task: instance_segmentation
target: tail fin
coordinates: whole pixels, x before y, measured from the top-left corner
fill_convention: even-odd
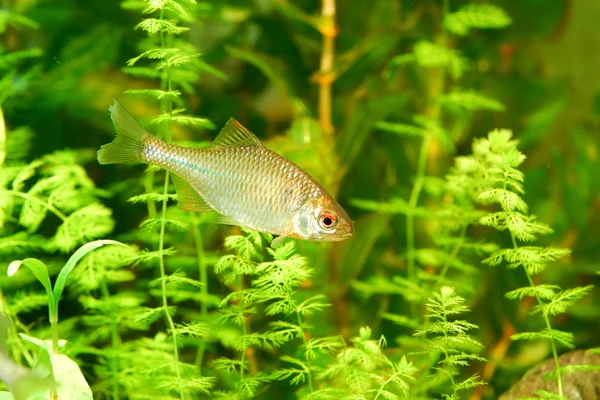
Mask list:
[[[117,135],[114,141],[101,147],[97,153],[97,157],[100,164],[129,163],[142,161],[141,154],[146,140],[150,136],[115,99],[113,104],[109,109],[113,123],[117,132]]]

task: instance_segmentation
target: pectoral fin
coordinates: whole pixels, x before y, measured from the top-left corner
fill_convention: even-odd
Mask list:
[[[214,211],[210,205],[199,195],[193,187],[182,178],[172,174],[171,176],[175,185],[178,201],[178,206],[183,209],[188,211],[203,212],[207,212]]]
[[[276,248],[282,245],[287,237],[285,236],[277,236],[271,243],[271,248],[275,249]]]

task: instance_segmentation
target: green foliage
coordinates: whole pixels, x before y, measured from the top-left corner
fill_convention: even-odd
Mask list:
[[[541,235],[552,233],[551,227],[536,221],[536,217],[528,213],[528,206],[521,197],[524,193],[523,185],[524,175],[518,168],[526,158],[517,148],[517,141],[512,140],[512,132],[505,130],[497,130],[490,133],[487,138],[476,140],[473,144],[473,155],[461,160],[460,166],[478,180],[479,186],[474,194],[475,200],[483,204],[494,204],[499,206],[502,211],[494,212],[480,218],[480,223],[500,231],[508,230],[512,243],[512,248],[498,250],[482,261],[493,266],[506,262],[509,268],[523,267],[529,286],[508,292],[505,296],[512,299],[521,299],[527,296],[536,298],[537,304],[530,312],[542,314],[546,328],[540,332],[531,332],[512,335],[512,340],[550,340],[556,365],[558,370],[558,358],[555,342],[559,343],[568,348],[574,348],[573,334],[552,329],[549,317],[565,313],[575,303],[591,292],[593,285],[564,290],[556,285],[536,285],[533,280],[533,275],[544,272],[549,264],[570,254],[569,250],[549,247],[519,246],[518,241],[534,241]],[[560,373],[556,373],[556,378],[559,390],[559,396],[563,395]]]
[[[49,397],[132,399],[217,398],[361,399],[500,398],[528,367],[550,356],[543,385],[520,396],[526,398],[565,398],[575,375],[597,369],[585,361],[556,368],[559,354],[568,349],[598,347],[597,189],[600,185],[597,128],[597,81],[597,14],[588,2],[520,2],[396,1],[350,2],[150,0],[83,2],[9,1],[0,12],[0,263],[11,272],[0,277],[0,363],[0,379],[5,383],[0,398]],[[265,145],[299,165],[336,196],[356,224],[353,238],[337,243],[318,243],[288,239],[277,249],[268,247],[273,238],[250,230],[214,224],[209,214],[179,210],[170,177],[155,166],[98,166],[94,152],[115,135],[106,109],[114,98],[125,104],[149,131],[174,144],[204,149],[224,122],[233,116],[260,136]],[[106,245],[112,238],[131,245]],[[593,46],[580,55],[581,42]]]
[[[504,10],[491,4],[468,4],[457,11],[449,14],[446,19],[445,23],[449,31],[458,35],[463,36],[469,33],[470,29],[492,29],[503,28],[507,26],[512,22],[511,19]]]
[[[442,358],[434,369],[434,374],[431,379],[443,381],[449,379],[451,383],[452,394],[444,394],[443,397],[449,399],[461,399],[459,392],[470,389],[486,383],[480,380],[478,374],[473,375],[458,383],[454,377],[459,374],[458,367],[468,367],[473,360],[486,361],[483,357],[479,356],[475,353],[484,346],[468,333],[478,326],[462,319],[461,321],[453,318],[470,310],[464,303],[465,299],[457,295],[454,288],[447,286],[443,286],[438,293],[434,293],[434,297],[427,302],[428,315],[432,320],[426,328],[415,333],[418,336],[432,335],[432,339],[426,339],[428,345],[427,353],[442,354]]]
[[[372,330],[368,327],[362,327],[359,332],[359,336],[352,339],[354,346],[345,349],[338,354],[335,362],[322,372],[321,377],[327,379],[327,388],[315,393],[311,398],[329,398],[333,396],[345,398],[353,398],[358,394],[359,399],[372,399],[383,398],[390,399],[407,398],[410,391],[410,385],[415,379],[416,368],[403,357],[396,363],[389,360],[384,354],[382,349],[386,342],[383,336],[378,340],[371,339]]]

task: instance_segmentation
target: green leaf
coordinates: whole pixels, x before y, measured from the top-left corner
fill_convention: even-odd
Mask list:
[[[485,4],[469,4],[463,7],[459,11],[446,15],[445,24],[449,31],[460,36],[464,36],[468,34],[469,30],[474,28],[481,29],[496,29],[503,28],[511,24],[512,21],[505,11],[497,6],[483,3]]]
[[[154,48],[148,50],[133,58],[127,61],[127,66],[131,67],[136,63],[143,58],[151,60],[161,60],[174,55],[178,54],[181,50],[178,48]]]
[[[332,304],[321,302],[328,299],[324,294],[319,294],[305,300],[296,307],[296,312],[303,316],[311,315],[315,311],[322,311],[324,308],[332,306],[330,305]]]
[[[136,25],[134,29],[141,29],[145,31],[150,35],[153,35],[159,32],[163,32],[168,33],[174,35],[178,35],[190,30],[186,27],[181,27],[177,25],[177,21],[173,20],[162,19],[152,18],[146,18],[141,22]]]
[[[43,205],[47,202],[35,194],[32,189],[29,194],[29,196],[25,201],[22,208],[19,219],[19,223],[23,226],[27,228],[28,232],[32,233],[36,231],[46,216],[48,207]]]
[[[478,194],[477,201],[483,204],[499,203],[504,211],[519,211],[525,213],[528,209],[526,202],[517,194],[508,190],[500,188],[495,188],[486,190]]]
[[[422,327],[419,321],[415,320],[403,315],[398,315],[384,312],[380,314],[381,318],[388,320],[392,322],[397,325],[408,328],[413,329],[418,329]]]
[[[538,340],[555,340],[563,345],[568,348],[574,348],[573,339],[573,334],[569,332],[565,332],[554,329],[545,329],[540,332],[525,332],[511,335],[511,339],[515,341],[520,340],[527,340],[531,341]]]
[[[509,263],[508,268],[514,268],[523,266],[529,274],[534,274],[542,272],[550,262],[560,259],[570,254],[570,250],[551,247],[525,246],[510,249],[503,249],[496,252],[482,261],[492,266],[498,265],[504,260]]]
[[[491,213],[481,218],[480,223],[494,228],[498,230],[508,229],[516,238],[522,241],[532,241],[537,239],[538,235],[542,235],[552,233],[553,231],[548,225],[537,222],[535,216],[528,216],[515,211],[503,211],[501,212]]]
[[[547,300],[552,298],[557,290],[560,290],[560,287],[556,285],[541,284],[534,287],[525,287],[514,290],[509,292],[505,294],[505,297],[512,300],[518,299],[521,300],[526,297],[535,297],[539,299]]]
[[[448,152],[452,153],[455,151],[455,147],[448,132],[444,130],[438,122],[426,116],[422,115],[417,115],[412,118],[417,124],[422,126],[425,132],[432,138],[437,140]]]
[[[10,9],[3,9],[3,11],[0,15],[0,33],[3,33],[5,30],[5,26],[8,25],[12,26],[18,30],[22,27],[27,27],[33,29],[39,29],[39,23],[29,18],[24,15],[10,11]]]
[[[31,49],[16,51],[6,54],[2,54],[2,57],[0,57],[0,69],[7,69],[15,66],[21,61],[30,58],[37,58],[43,54],[42,50],[38,48],[31,48]]]
[[[189,223],[178,220],[172,219],[153,218],[149,218],[140,223],[140,229],[151,232],[160,232],[164,220],[164,224],[167,228],[177,230],[184,232],[188,231],[189,227]]]
[[[481,382],[480,377],[478,373],[471,376],[465,380],[456,384],[454,387],[455,390],[464,390],[471,389],[478,386],[486,385],[488,383],[483,381],[482,380]]]
[[[212,337],[211,331],[211,327],[209,324],[202,322],[189,322],[191,323],[177,324],[176,329],[177,335],[187,336],[189,337],[205,339]]]
[[[578,287],[561,291],[555,294],[548,303],[536,306],[534,309],[535,313],[541,311],[544,316],[555,316],[566,312],[568,308],[585,296],[590,293],[593,288],[593,285],[582,287]]]
[[[472,91],[456,91],[439,96],[438,99],[442,104],[447,104],[456,105],[468,110],[481,110],[504,111],[505,107],[499,102]]]
[[[157,89],[130,89],[123,92],[127,94],[140,95],[144,95],[149,96],[158,100],[168,99],[173,101],[174,100],[181,96],[181,92],[178,90],[165,91]]]
[[[114,224],[111,214],[111,210],[98,203],[94,203],[80,209],[69,215],[63,223],[58,229],[54,239],[54,245],[59,249],[63,251],[70,251],[80,243],[100,237],[112,231]]]
[[[19,333],[19,337],[28,342],[38,347],[50,355],[53,352],[52,347],[53,345],[51,340],[43,340],[27,335],[23,333]],[[59,348],[61,348],[66,344],[66,340],[60,338],[59,343]]]
[[[442,47],[427,41],[419,41],[414,47],[414,53],[417,64],[424,67],[448,67],[453,77],[457,79],[461,77],[467,67],[467,62],[460,54],[458,51]]]
[[[9,277],[12,277],[18,270],[21,266],[27,267],[33,274],[36,278],[43,286],[46,291],[48,298],[48,303],[50,319],[54,315],[56,315],[56,309],[54,300],[54,296],[47,266],[42,262],[34,258],[28,258],[21,261],[17,260],[10,263],[7,273]]]
[[[160,124],[168,121],[176,123],[183,126],[187,126],[200,127],[208,129],[213,129],[216,127],[209,119],[196,117],[182,114],[186,109],[180,108],[174,110],[170,113],[161,114],[155,118],[150,122],[153,124]]]
[[[372,255],[373,249],[376,243],[385,232],[389,225],[390,217],[386,215],[376,215],[363,216],[355,223],[356,231],[353,237],[338,246],[339,266],[337,267],[343,287],[337,289],[333,292],[338,296],[342,296],[350,287],[350,284],[357,278],[367,263],[368,257]]]
[[[308,108],[300,98],[296,94],[288,78],[283,73],[285,66],[280,65],[280,61],[272,58],[263,54],[260,54],[250,49],[243,49],[228,45],[225,45],[225,50],[232,56],[248,63],[252,65],[261,71],[283,94],[289,97],[293,106],[294,110],[297,115],[303,115],[308,114]]]
[[[309,339],[307,343],[305,352],[305,356],[307,360],[314,360],[318,354],[329,354],[334,352],[345,347],[345,343],[342,336],[334,336],[330,337],[314,338]]]
[[[150,79],[159,79],[163,73],[153,68],[143,67],[137,67],[129,66],[131,67],[122,68],[121,70],[123,73],[138,77]]]
[[[62,399],[93,400],[92,392],[79,367],[76,363],[64,354],[50,354],[54,377],[58,386],[56,392],[57,398]]]
[[[137,203],[146,203],[150,201],[157,202],[161,202],[165,200],[177,200],[177,194],[169,194],[165,195],[162,193],[145,193],[143,194],[137,195],[130,198],[126,201],[136,204]]]
[[[426,136],[427,132],[422,128],[417,126],[397,123],[393,123],[382,121],[378,121],[374,124],[375,128],[402,136],[413,137],[422,137]]]
[[[426,216],[429,214],[429,210],[423,207],[412,207],[408,202],[401,198],[396,197],[387,202],[382,202],[370,200],[356,199],[351,199],[349,203],[358,208],[366,210],[373,211],[384,214],[399,214],[403,215]]]
[[[58,304],[60,300],[69,275],[78,263],[85,255],[98,248],[107,245],[117,245],[127,247],[126,245],[120,242],[112,240],[98,240],[86,244],[80,247],[69,259],[60,271],[55,283],[54,292],[54,307],[58,310]]]

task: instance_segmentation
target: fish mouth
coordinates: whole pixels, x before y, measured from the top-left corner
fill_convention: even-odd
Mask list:
[[[352,229],[348,229],[350,230],[345,230],[347,231],[343,233],[338,236],[338,240],[343,240],[348,238],[352,236],[353,236],[354,230]]]

